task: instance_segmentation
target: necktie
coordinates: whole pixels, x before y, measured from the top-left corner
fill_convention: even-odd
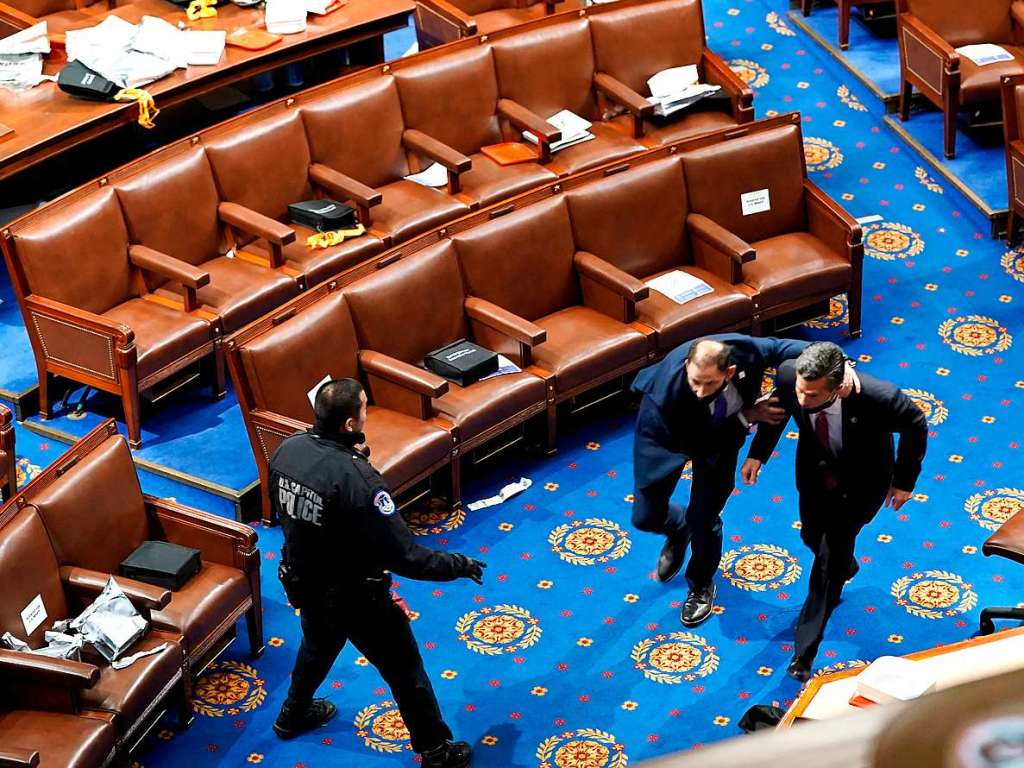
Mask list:
[[[825,412],[821,411],[816,414],[815,425],[815,432],[820,445],[823,451],[831,456],[832,452],[829,436],[829,429],[828,418]]]
[[[725,420],[727,406],[726,399],[722,394],[714,402],[712,417],[712,423],[717,426]]]

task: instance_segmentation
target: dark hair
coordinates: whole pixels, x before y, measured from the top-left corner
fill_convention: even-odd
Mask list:
[[[732,363],[731,348],[728,344],[714,339],[699,339],[692,344],[688,359],[696,365],[701,367],[712,364],[721,372],[726,371]]]
[[[840,347],[830,342],[814,342],[807,346],[798,357],[795,365],[796,373],[805,380],[814,380],[825,377],[831,391],[837,389],[843,380],[845,372],[845,357]]]
[[[317,430],[327,433],[336,433],[342,431],[345,421],[349,418],[358,418],[360,411],[360,393],[364,390],[359,381],[349,378],[332,380],[322,385],[316,392],[314,410]]]

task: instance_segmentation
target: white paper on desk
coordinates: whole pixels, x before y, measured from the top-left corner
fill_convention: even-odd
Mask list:
[[[0,40],[0,54],[21,54],[34,53],[45,54],[51,52],[50,43],[47,36],[48,32],[47,23],[45,20]]]
[[[528,478],[520,478],[519,481],[505,485],[497,495],[473,502],[467,505],[468,511],[474,511],[499,504],[529,488],[532,484],[532,480]]]
[[[311,407],[315,408],[315,397],[321,387],[332,380],[332,376],[328,373],[307,392],[307,397],[310,403]]]
[[[679,304],[684,304],[703,295],[714,292],[712,288],[704,281],[690,274],[683,271],[676,270],[662,275],[644,283],[651,288],[658,291]]]
[[[53,78],[42,74],[43,64],[43,55],[36,53],[24,53],[22,54],[0,54],[0,87],[6,87],[15,90],[23,90],[33,87],[44,80]]]
[[[563,109],[545,120],[561,132],[561,140],[551,143],[550,148],[553,152],[596,138],[594,134],[589,131],[593,123],[567,109]],[[538,138],[533,134],[527,131],[522,134],[524,139],[534,144],[539,144]]]
[[[881,704],[899,701],[910,701],[934,690],[937,682],[935,676],[917,662],[904,658],[882,655],[856,676],[856,694]]]
[[[185,67],[187,63],[187,54],[183,32],[163,19],[151,16],[144,16],[138,26],[137,31],[131,43],[131,48],[135,51],[142,53],[150,54],[173,64],[177,67]]]
[[[405,180],[419,184],[428,187],[437,188],[445,186],[448,182],[448,170],[438,163],[432,163],[431,165],[417,173],[405,177]]]
[[[197,30],[189,30],[181,33],[185,39],[185,46],[188,65],[199,65],[208,66],[218,64],[223,54],[226,42],[226,32],[222,30],[201,31]]]
[[[117,16],[108,16],[100,23],[92,27],[68,31],[65,36],[65,50],[69,61],[78,60],[89,66],[87,60],[111,52],[120,52],[128,49],[137,31],[137,26]]]
[[[498,369],[494,372],[482,377],[480,380],[485,380],[499,376],[522,372],[522,369],[502,354],[498,354]]]
[[[982,66],[994,63],[1013,60],[1013,55],[1000,46],[989,43],[982,43],[962,46],[955,49],[960,55],[964,56],[973,62],[976,66]]]

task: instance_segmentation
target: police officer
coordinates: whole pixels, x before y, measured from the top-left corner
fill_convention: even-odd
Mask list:
[[[285,539],[279,574],[292,605],[300,609],[303,638],[295,663],[289,692],[273,728],[279,737],[287,739],[323,725],[336,714],[336,707],[326,699],[312,697],[348,640],[376,667],[390,687],[410,735],[412,748],[422,755],[422,768],[463,768],[470,763],[471,751],[467,742],[452,742],[452,733],[443,719],[405,613],[391,598],[389,571],[410,578],[444,582],[465,576],[481,584],[485,563],[466,556],[430,550],[414,542],[380,475],[368,461],[363,432],[367,400],[359,381],[340,378],[320,386],[315,399],[315,427],[287,438],[274,454],[269,467],[269,487],[273,509],[281,523]]]

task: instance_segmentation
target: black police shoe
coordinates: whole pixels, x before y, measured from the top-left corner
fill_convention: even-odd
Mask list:
[[[811,665],[810,661],[804,659],[799,656],[795,655],[791,660],[787,668],[787,675],[792,678],[800,682],[805,682],[811,678]]]
[[[713,582],[709,587],[697,590],[690,590],[680,615],[680,619],[683,625],[689,627],[695,627],[704,622],[711,614],[716,593],[716,587]]]
[[[687,547],[690,541],[690,536],[687,532],[667,537],[666,542],[659,556],[657,567],[657,577],[660,582],[668,582],[677,575],[684,561]]]
[[[321,727],[333,718],[337,712],[335,705],[326,699],[321,698],[312,700],[304,711],[299,711],[298,705],[286,700],[273,727],[274,732],[282,739],[290,739],[308,731]]]
[[[465,768],[470,765],[472,754],[471,746],[465,741],[454,742],[445,740],[439,747],[422,753],[422,768]]]

